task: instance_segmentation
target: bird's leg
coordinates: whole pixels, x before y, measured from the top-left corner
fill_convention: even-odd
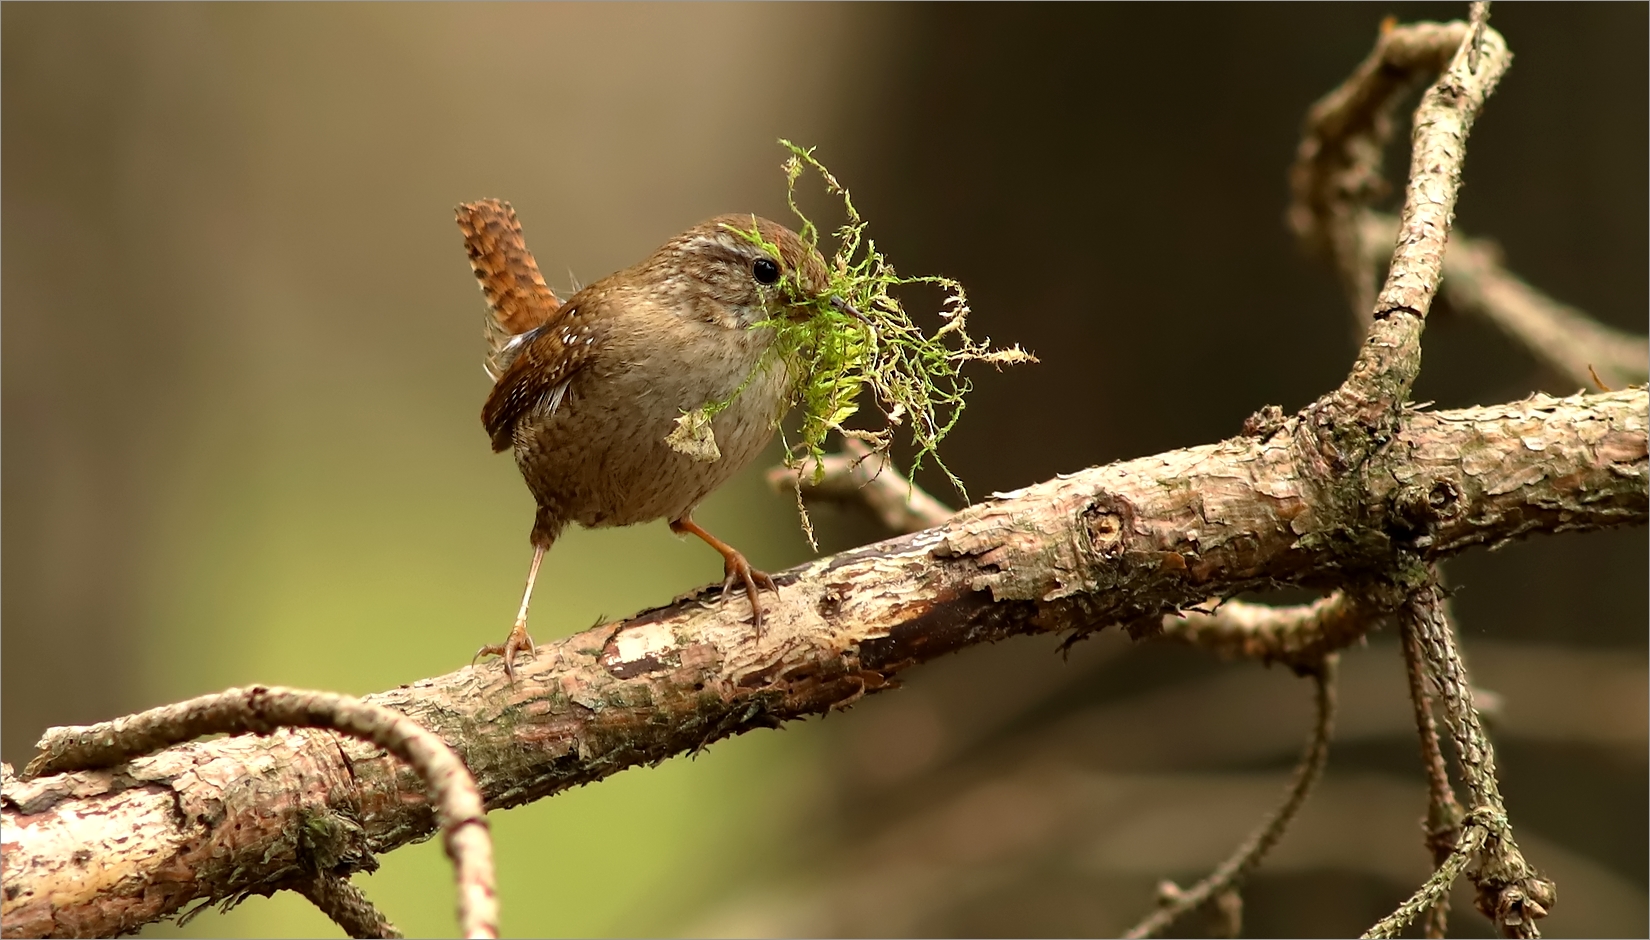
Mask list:
[[[727,594],[737,585],[742,584],[747,591],[753,614],[753,627],[759,638],[762,625],[762,610],[758,595],[759,587],[777,592],[778,588],[771,576],[750,566],[742,553],[712,535],[693,521],[688,514],[679,519],[669,522],[670,529],[677,534],[691,534],[703,540],[722,555],[725,563],[723,593]]]
[[[529,606],[537,576],[547,545],[536,544],[520,609],[513,627],[504,644],[485,646],[478,650],[472,662],[484,655],[496,655],[502,657],[507,677],[514,682],[513,663],[516,654],[525,650],[530,656],[536,654],[536,648],[526,629]]]

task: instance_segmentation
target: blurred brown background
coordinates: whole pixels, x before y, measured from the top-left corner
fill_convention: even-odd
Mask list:
[[[818,145],[902,271],[949,273],[969,286],[980,333],[1037,351],[1042,365],[976,376],[977,391],[944,456],[980,495],[1093,464],[1226,437],[1263,404],[1297,408],[1340,380],[1353,351],[1349,316],[1329,273],[1300,256],[1283,225],[1284,177],[1304,110],[1367,54],[1381,17],[1455,19],[1465,5],[1204,6],[466,5],[7,5],[0,14],[3,142],[3,757],[19,763],[45,725],[91,721],[253,680],[363,693],[453,669],[507,628],[527,562],[531,502],[509,459],[490,454],[480,427],[482,306],[450,215],[456,202],[492,195],[513,201],[544,271],[558,289],[631,263],[678,229],[722,210],[785,216],[778,136]],[[719,744],[700,758],[629,773],[495,818],[508,934],[1114,934],[1148,910],[1157,877],[1191,882],[1227,853],[1277,799],[1307,730],[1310,689],[1286,673],[1105,635],[1059,658],[1052,638],[966,652],[839,716]],[[1551,936],[1647,933],[1646,538],[1633,531],[1539,539],[1449,565],[1476,681],[1506,699],[1497,727],[1508,802],[1527,854],[1560,883]],[[1643,330],[1647,298],[1647,7],[1519,4],[1493,10],[1517,59],[1471,139],[1460,227],[1501,241],[1514,270],[1612,325]],[[1341,732],[1324,787],[1246,893],[1249,934],[1356,934],[1424,879],[1422,783],[1390,637],[1346,656]],[[542,640],[664,601],[718,575],[714,554],[656,527],[568,534],[549,556],[533,621]],[[1419,397],[1450,407],[1565,389],[1496,335],[1441,309],[1429,325]],[[772,571],[808,557],[787,499],[767,492],[756,467],[712,499],[699,518]],[[441,851],[430,843],[392,854],[364,888],[414,935],[454,929]],[[194,934],[336,934],[296,897],[277,897],[193,922]],[[826,552],[879,536],[855,516],[819,511]],[[1483,936],[1486,924],[1458,897],[1456,930]]]

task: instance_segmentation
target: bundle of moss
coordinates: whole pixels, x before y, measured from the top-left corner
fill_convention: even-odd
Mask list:
[[[816,481],[823,475],[824,441],[832,431],[867,442],[873,452],[886,452],[893,444],[895,427],[908,425],[913,446],[912,474],[931,459],[967,500],[962,484],[937,455],[937,447],[959,418],[971,385],[959,372],[964,364],[977,361],[1000,366],[1036,360],[1017,346],[998,350],[969,336],[966,325],[969,310],[964,290],[956,280],[939,276],[901,277],[865,233],[866,226],[846,190],[810,150],[781,139],[790,154],[785,163],[788,204],[801,223],[798,233],[809,246],[818,247],[819,231],[796,204],[796,184],[809,168],[818,173],[828,193],[841,197],[847,221],[836,231],[837,249],[829,262],[829,288],[810,302],[811,315],[804,318],[778,317],[756,324],[775,330],[772,354],[785,358],[797,380],[794,402],[803,416],[796,441],[783,436],[786,465],[801,474],[812,468]],[[714,459],[717,452],[709,422],[743,390],[743,385],[727,400],[708,404],[681,416],[670,438],[673,447],[694,457]],[[924,334],[889,291],[902,285],[935,286],[945,293],[939,314],[944,323],[930,336]],[[849,428],[843,424],[858,412],[858,395],[868,386],[885,422],[880,430]],[[751,231],[734,231],[778,256],[778,247],[767,242],[753,224]],[[804,530],[813,545],[815,535],[798,495]]]

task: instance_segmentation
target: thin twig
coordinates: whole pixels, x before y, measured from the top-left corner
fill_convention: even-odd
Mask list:
[[[309,879],[297,879],[292,888],[309,900],[352,938],[381,938],[388,940],[404,936],[365,896],[357,886],[347,878],[329,873],[320,873]]]
[[[1327,757],[1336,708],[1335,681],[1338,657],[1332,653],[1324,658],[1319,668],[1314,672],[1316,719],[1307,747],[1297,768],[1284,802],[1232,855],[1209,875],[1188,890],[1172,892],[1169,901],[1123,935],[1129,938],[1154,936],[1189,911],[1237,887],[1259,864],[1284,834],[1321,776]]]
[[[1443,259],[1459,190],[1468,134],[1486,99],[1510,63],[1511,55],[1499,34],[1486,26],[1481,31],[1481,57],[1476,70],[1469,68],[1469,53],[1480,46],[1478,30],[1457,29],[1458,45],[1448,67],[1423,96],[1414,116],[1410,169],[1396,245],[1385,282],[1374,303],[1372,325],[1348,380],[1330,397],[1337,413],[1355,417],[1371,428],[1396,419],[1397,409],[1405,402],[1420,368],[1420,339],[1426,317],[1441,280]],[[1345,455],[1356,462],[1359,453]]]
[[[1499,248],[1487,240],[1462,237],[1456,232],[1444,257],[1442,291],[1452,310],[1484,320],[1574,387],[1591,387],[1595,368],[1605,384],[1614,387],[1643,383],[1650,374],[1650,343],[1644,335],[1630,333],[1602,324],[1587,313],[1544,294],[1505,268]],[[1390,241],[1399,224],[1391,215],[1366,212],[1360,224],[1365,245],[1377,245]],[[1384,253],[1371,252],[1366,262],[1370,267],[1386,261]]]
[[[1162,638],[1208,649],[1225,657],[1284,663],[1304,673],[1314,669],[1326,654],[1361,641],[1372,627],[1372,619],[1385,614],[1361,595],[1337,591],[1307,605],[1276,606],[1229,600],[1211,611],[1185,610],[1162,617]]]
[[[768,483],[776,490],[800,489],[801,498],[862,506],[889,531],[895,533],[911,533],[943,524],[954,512],[895,469],[887,454],[876,452],[860,441],[848,437],[843,442],[843,452],[826,456],[822,462],[823,475],[816,481],[813,463],[797,469],[780,466],[772,469],[767,474]]]
[[[1243,900],[1240,891],[1234,887],[1226,890],[1217,895],[1213,901],[1219,929],[1215,936],[1226,938],[1241,937],[1243,917]]]
[[[1470,682],[1457,651],[1453,631],[1444,619],[1442,591],[1434,582],[1423,587],[1413,595],[1403,612],[1403,629],[1414,636],[1439,692],[1439,701],[1452,733],[1465,783],[1471,794],[1473,807],[1486,806],[1498,812],[1504,812],[1493,751],[1473,703]]]
[[[1419,915],[1435,907],[1483,846],[1488,837],[1487,827],[1474,819],[1465,826],[1456,847],[1422,886],[1393,912],[1372,925],[1362,936],[1365,940],[1394,937]]]
[[[1432,855],[1435,869],[1443,865],[1459,841],[1461,821],[1464,815],[1449,780],[1433,715],[1432,697],[1428,689],[1426,665],[1418,638],[1411,622],[1405,618],[1400,629],[1411,701],[1420,741],[1423,763],[1428,780],[1429,797],[1427,814],[1424,823],[1426,846]],[[1430,939],[1446,936],[1450,899],[1446,891],[1428,911],[1423,934]]]
[[[204,696],[95,725],[49,728],[36,747],[41,753],[24,769],[23,778],[114,766],[155,751],[215,733],[267,735],[282,727],[326,728],[365,740],[381,747],[413,768],[428,788],[444,838],[445,847],[457,870],[459,922],[465,937],[498,937],[498,915],[490,841],[484,807],[474,781],[464,764],[441,739],[402,713],[349,696],[308,690],[256,686]]]
[[[1364,265],[1363,232],[1355,223],[1357,210],[1386,194],[1390,186],[1382,175],[1382,153],[1392,131],[1392,113],[1400,96],[1421,76],[1439,73],[1468,34],[1465,23],[1396,25],[1384,24],[1374,50],[1344,83],[1316,102],[1308,112],[1296,158],[1289,172],[1292,201],[1287,214],[1290,226],[1306,248],[1330,259],[1337,269],[1359,324],[1367,324],[1376,294],[1371,270]]]
[[[1468,66],[1470,71],[1477,72],[1481,56],[1484,34],[1489,18],[1490,4],[1489,0],[1474,0],[1469,7],[1469,23],[1472,30],[1471,43],[1469,47]]]
[[[1499,787],[1494,752],[1473,702],[1473,695],[1446,609],[1444,595],[1435,577],[1412,595],[1401,616],[1412,631],[1438,689],[1438,700],[1451,731],[1459,766],[1473,801],[1468,818],[1487,818],[1495,822],[1470,874],[1477,887],[1476,906],[1505,937],[1539,937],[1536,921],[1547,914],[1556,899],[1555,887],[1527,864],[1513,839]]]

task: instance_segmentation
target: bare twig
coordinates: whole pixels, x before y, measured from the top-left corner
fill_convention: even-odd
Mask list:
[[[1476,814],[1463,830],[1456,847],[1421,887],[1392,913],[1381,919],[1361,936],[1366,939],[1396,937],[1401,930],[1424,912],[1434,909],[1487,841],[1489,829],[1478,817],[1485,814]]]
[[[1336,656],[1331,654],[1323,658],[1318,669],[1314,671],[1316,719],[1307,747],[1297,768],[1284,802],[1230,857],[1205,878],[1188,890],[1166,892],[1166,903],[1123,935],[1132,938],[1154,936],[1186,913],[1210,901],[1236,892],[1243,879],[1254,870],[1286,831],[1320,777],[1327,757],[1336,708],[1335,685]]]
[[[1472,693],[1456,648],[1441,589],[1434,580],[1412,596],[1404,612],[1405,639],[1419,650],[1437,685],[1441,705],[1450,725],[1460,767],[1474,801],[1451,849],[1445,852],[1433,877],[1399,909],[1375,925],[1366,936],[1392,936],[1422,912],[1437,911],[1455,878],[1466,871],[1477,885],[1476,905],[1505,937],[1539,937],[1536,921],[1546,915],[1556,900],[1555,887],[1529,867],[1514,841],[1497,782],[1493,750],[1472,703]],[[1435,804],[1448,806],[1435,795]]]
[[[1383,148],[1392,131],[1392,113],[1400,96],[1421,77],[1441,71],[1468,34],[1466,24],[1423,23],[1401,26],[1385,25],[1374,50],[1343,84],[1318,101],[1308,112],[1300,146],[1289,174],[1292,199],[1287,220],[1305,247],[1328,258],[1336,267],[1360,324],[1367,324],[1376,294],[1371,270],[1364,264],[1363,232],[1356,223],[1357,210],[1385,194],[1388,188],[1381,169]]]
[[[1241,936],[1243,919],[1243,902],[1241,893],[1234,887],[1216,894],[1213,904],[1218,918],[1219,932],[1217,936],[1227,938],[1236,938]]]
[[[309,879],[297,878],[292,888],[312,902],[352,938],[381,938],[393,940],[404,936],[365,896],[348,878],[326,873],[320,873]]]
[[[1412,621],[1406,618],[1400,627],[1411,702],[1414,710],[1424,768],[1428,779],[1429,801],[1424,825],[1426,845],[1432,855],[1435,869],[1443,865],[1458,843],[1463,812],[1449,781],[1432,712],[1433,704],[1429,689],[1426,663]],[[1447,891],[1429,908],[1424,927],[1424,935],[1430,938],[1440,938],[1446,935],[1449,901]]]
[[[1490,16],[1490,0],[1474,0],[1469,6],[1469,25],[1471,29],[1470,44],[1468,48],[1468,70],[1477,73],[1482,53],[1485,32]]]
[[[895,470],[887,454],[873,452],[869,446],[853,438],[843,440],[844,453],[826,456],[823,475],[816,483],[812,464],[796,469],[777,467],[768,471],[768,483],[777,490],[800,489],[802,498],[862,506],[891,533],[910,533],[940,525],[955,512]]]
[[[1438,286],[1437,255],[1442,255],[1443,288],[1453,307],[1483,317],[1567,380],[1586,387],[1589,364],[1601,368],[1607,383],[1616,387],[1646,380],[1650,357],[1645,338],[1603,326],[1582,312],[1549,299],[1503,269],[1494,246],[1457,239],[1447,254],[1442,250],[1464,150],[1459,146],[1478,109],[1510,59],[1498,35],[1488,29],[1488,3],[1473,3],[1469,24],[1419,24],[1385,29],[1373,53],[1344,84],[1318,102],[1309,113],[1303,138],[1290,174],[1293,199],[1288,219],[1305,246],[1328,256],[1338,270],[1360,327],[1399,308],[1425,316],[1426,302]],[[1417,113],[1417,147],[1413,155],[1405,223],[1363,208],[1386,191],[1380,159],[1392,129],[1391,112],[1403,90],[1422,75],[1442,70],[1453,52],[1455,60],[1432,94],[1443,92]],[[1429,271],[1416,270],[1426,290],[1393,293],[1396,284],[1390,273],[1382,307],[1376,310],[1373,278],[1391,261],[1395,232],[1400,234],[1394,274],[1425,258]],[[1437,170],[1429,184],[1419,185],[1414,172],[1425,165]],[[1422,131],[1435,145],[1425,152],[1419,147]]]
[[[1583,311],[1553,299],[1504,268],[1499,248],[1486,240],[1465,238],[1455,235],[1443,260],[1443,293],[1451,309],[1486,321],[1574,387],[1591,387],[1593,377],[1589,367],[1596,369],[1604,382],[1613,387],[1643,383],[1650,374],[1650,345],[1645,336],[1627,333],[1602,324]],[[1389,214],[1365,213],[1361,223],[1365,245],[1379,245],[1392,237],[1399,224]],[[1368,266],[1386,261],[1383,253],[1370,252]]]
[[[1162,618],[1163,638],[1205,648],[1223,656],[1287,664],[1301,672],[1312,671],[1327,653],[1361,641],[1372,626],[1371,620],[1386,614],[1361,597],[1338,591],[1309,604],[1277,607],[1240,601],[1228,601],[1209,612],[1187,609]]]
[[[1505,937],[1539,937],[1535,921],[1546,915],[1557,897],[1552,883],[1540,877],[1525,861],[1513,839],[1499,788],[1493,749],[1475,708],[1467,674],[1457,651],[1454,631],[1446,613],[1444,593],[1434,579],[1413,595],[1403,614],[1437,685],[1439,701],[1451,731],[1464,781],[1473,798],[1467,826],[1478,824],[1489,826],[1482,851],[1475,860],[1478,866],[1469,873],[1477,886],[1476,905]]]
[[[338,731],[377,745],[413,769],[431,793],[447,853],[457,867],[459,922],[465,937],[498,937],[498,915],[486,814],[474,781],[463,763],[441,739],[401,712],[348,696],[315,691],[255,686],[208,695],[92,726],[49,728],[37,746],[40,753],[23,772],[24,779],[114,766],[158,750],[214,733],[269,735],[280,728],[323,728]],[[299,872],[301,883],[310,888],[317,872]]]
[[[1487,806],[1499,813],[1504,813],[1492,748],[1473,704],[1471,687],[1456,647],[1455,637],[1443,611],[1443,593],[1433,582],[1413,595],[1402,614],[1405,632],[1413,636],[1439,692],[1439,701],[1452,733],[1465,783],[1471,793],[1473,806]]]
[[[1442,274],[1442,263],[1459,188],[1467,136],[1483,104],[1510,63],[1511,55],[1499,34],[1485,26],[1481,31],[1462,29],[1456,32],[1458,47],[1444,74],[1428,89],[1415,113],[1409,178],[1397,241],[1385,282],[1373,305],[1373,323],[1349,378],[1332,397],[1340,410],[1372,427],[1396,418],[1396,410],[1406,399],[1420,368],[1420,336]],[[1476,70],[1470,67],[1469,60],[1478,47],[1482,54]],[[1356,462],[1358,453],[1346,455]]]

